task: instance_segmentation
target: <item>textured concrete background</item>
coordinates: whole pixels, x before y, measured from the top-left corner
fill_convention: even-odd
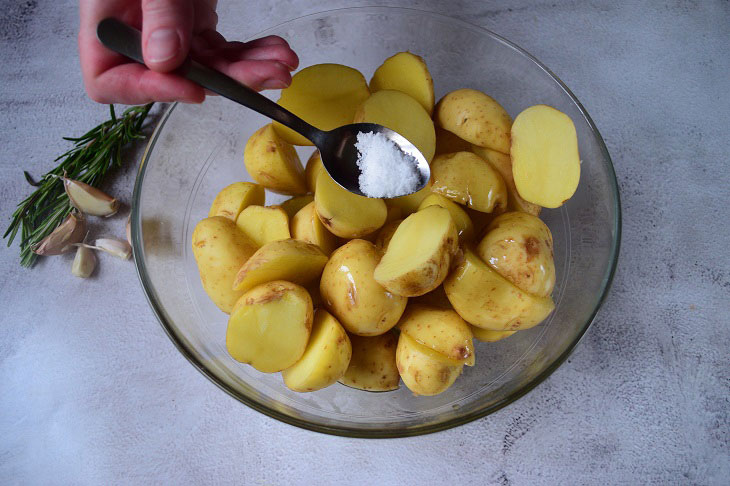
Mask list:
[[[593,326],[570,360],[532,393],[492,416],[452,430],[419,438],[373,441],[329,437],[278,423],[244,407],[211,384],[176,351],[149,310],[132,264],[104,258],[95,279],[81,282],[68,274],[71,257],[48,259],[30,271],[18,267],[16,247],[0,253],[0,484],[121,484],[190,483],[229,484],[444,484],[606,484],[611,483],[726,484],[730,476],[729,423],[730,395],[730,299],[728,135],[730,124],[730,4],[726,1],[623,2],[595,1],[504,2],[416,0],[388,3],[447,13],[491,29],[531,51],[564,79],[593,116],[613,157],[622,191],[624,230],[621,258],[612,291]],[[59,137],[79,133],[106,117],[106,109],[87,100],[82,89],[75,46],[76,8],[74,1],[1,0],[0,5],[0,222],[6,223],[16,203],[29,192],[20,169],[39,174],[51,167],[53,157],[65,148]],[[249,32],[307,13],[365,2],[276,0],[250,3]],[[132,163],[117,176],[114,193],[129,201],[133,183]],[[110,220],[102,233],[122,234],[126,213]],[[242,20],[221,16],[222,29]]]

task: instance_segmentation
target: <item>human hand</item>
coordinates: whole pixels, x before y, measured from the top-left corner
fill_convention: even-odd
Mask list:
[[[218,19],[215,9],[218,0],[80,0],[80,25],[78,41],[82,73],[89,98],[101,103],[143,104],[151,101],[200,103],[205,99],[205,90],[197,84],[171,72],[182,64],[190,52],[200,62],[224,73],[255,90],[284,88],[291,83],[291,73],[298,65],[298,58],[285,40],[277,36],[269,36],[249,42],[229,42],[215,30]],[[113,17],[142,30],[143,53],[146,67],[130,60],[105,48],[96,37],[96,25],[106,17]]]

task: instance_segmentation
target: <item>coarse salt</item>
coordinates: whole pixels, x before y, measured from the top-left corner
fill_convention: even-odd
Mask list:
[[[359,153],[357,164],[361,172],[358,181],[361,192],[369,197],[390,198],[412,193],[418,188],[420,180],[416,159],[412,156],[403,152],[397,144],[381,133],[367,132],[360,132],[357,137],[356,147]]]

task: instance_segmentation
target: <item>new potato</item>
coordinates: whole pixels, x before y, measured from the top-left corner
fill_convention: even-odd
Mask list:
[[[299,195],[307,193],[307,189],[304,177],[304,171],[297,153],[293,146],[279,137],[270,123],[256,131],[248,140],[244,150],[244,161],[246,169],[254,180],[273,192],[291,195]]]
[[[432,115],[435,101],[433,81],[423,58],[409,52],[400,52],[389,58],[376,70],[370,82],[370,90],[374,93],[381,90],[396,90],[406,93],[421,104],[428,114]]]
[[[506,210],[508,199],[507,192],[505,184],[498,172],[486,161],[472,152],[459,152],[451,154],[445,154],[435,157],[431,165],[432,191],[460,204],[479,211],[488,213]]]
[[[289,226],[289,219],[286,213],[282,208],[272,207],[256,206],[252,205],[247,207],[241,211],[236,221],[236,225],[238,229],[251,239],[259,247],[273,241],[291,238]]]
[[[316,184],[320,171],[325,171],[319,150],[315,150],[309,158],[305,167],[305,180],[309,192],[314,193],[316,189]]]
[[[249,182],[236,182],[226,187],[217,194],[208,213],[208,217],[223,216],[235,222],[238,216],[243,209],[251,205],[256,205],[263,206],[265,202],[265,192],[263,186]]]
[[[419,210],[429,206],[439,206],[448,210],[456,226],[460,240],[468,242],[473,240],[474,236],[474,228],[470,218],[466,212],[462,207],[443,196],[439,194],[433,193],[425,198],[420,205]]]
[[[497,331],[485,329],[480,328],[476,326],[470,326],[474,337],[475,338],[480,341],[493,343],[501,340],[511,336],[518,331]]]
[[[297,212],[310,203],[314,201],[314,196],[310,194],[305,195],[292,197],[282,202],[279,207],[285,211],[290,222],[293,219]]]
[[[455,364],[465,364],[469,366],[474,366],[474,357],[473,336],[468,324],[453,310],[430,307],[414,304],[409,304],[398,325],[399,330],[409,336],[421,345],[426,346]]]
[[[405,385],[416,395],[433,396],[441,393],[450,387],[462,372],[463,364],[450,364],[434,351],[418,343],[407,334],[401,333],[399,337],[396,353],[396,362],[399,373]]]
[[[371,337],[351,335],[352,355],[349,365],[344,375],[339,381],[343,384],[358,389],[374,392],[396,390],[399,386],[400,378],[395,359],[398,336],[391,331],[380,335]]]
[[[338,240],[336,236],[328,231],[321,222],[317,215],[314,202],[312,201],[297,212],[291,221],[291,232],[294,239],[304,241],[316,245],[322,250],[325,255],[329,255],[338,247]]]

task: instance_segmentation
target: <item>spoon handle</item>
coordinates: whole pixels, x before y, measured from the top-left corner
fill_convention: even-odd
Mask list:
[[[279,122],[304,136],[318,146],[323,142],[326,134],[259,93],[220,72],[190,59],[176,72],[182,76],[209,90],[256,111],[261,114]],[[101,21],[97,27],[97,37],[104,46],[137,62],[144,64],[140,31],[114,18],[108,18]]]

